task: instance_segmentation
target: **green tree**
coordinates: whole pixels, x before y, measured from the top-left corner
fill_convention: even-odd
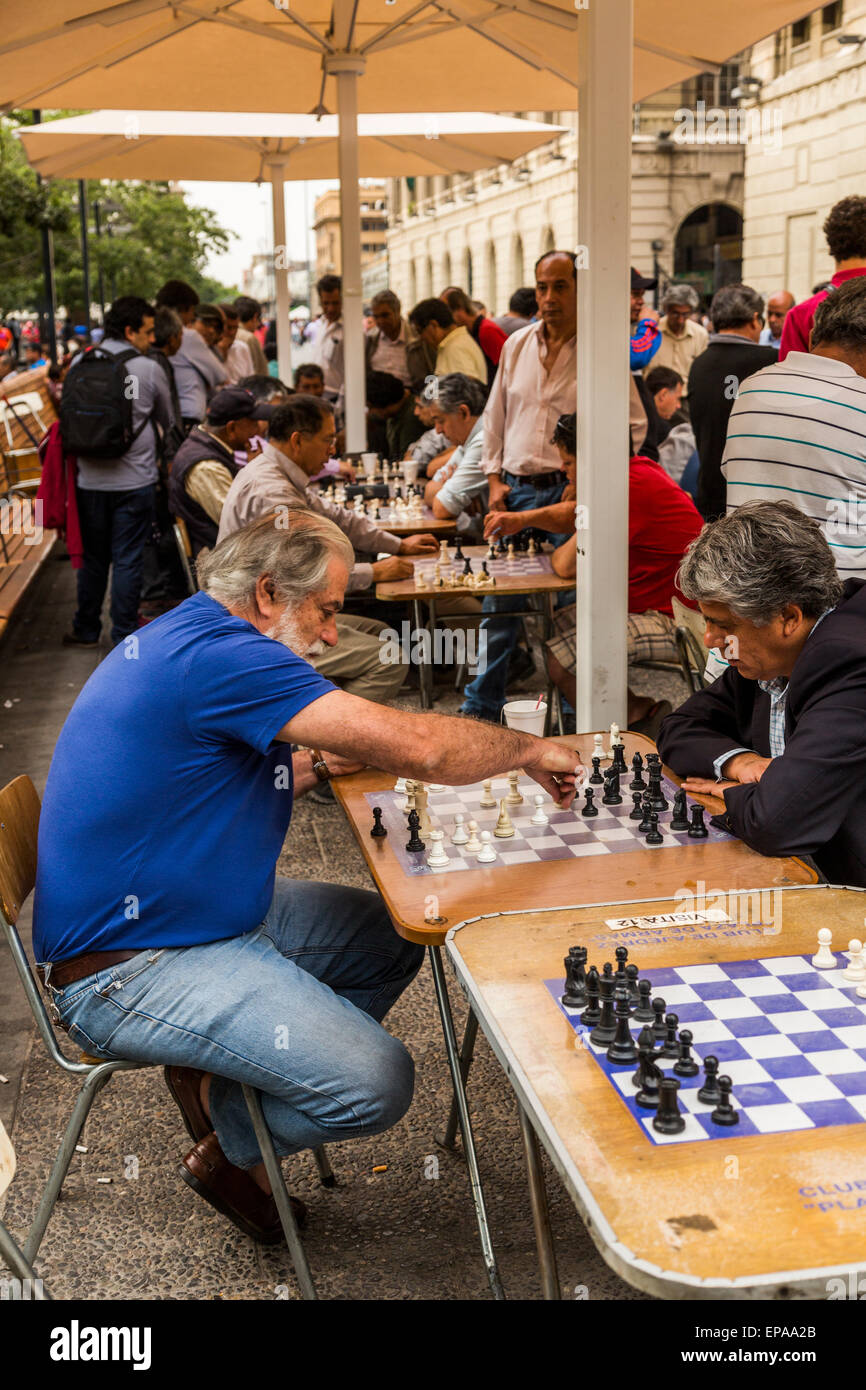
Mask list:
[[[92,300],[97,303],[100,267],[107,301],[124,293],[152,297],[163,282],[172,277],[188,281],[204,300],[235,298],[238,289],[221,285],[204,274],[209,254],[225,252],[234,233],[222,228],[213,212],[189,204],[182,192],[172,190],[167,183],[105,181],[88,181],[91,283]],[[53,230],[57,305],[66,307],[75,322],[84,316],[84,288],[81,254],[77,180],[53,180],[40,185],[15,134],[16,128],[30,123],[30,113],[16,113],[0,121],[0,311],[33,310],[44,301],[41,231],[46,222]],[[102,236],[95,237],[95,205],[98,204]]]

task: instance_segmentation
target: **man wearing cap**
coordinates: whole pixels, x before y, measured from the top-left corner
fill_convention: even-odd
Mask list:
[[[660,346],[661,337],[658,325],[658,316],[654,310],[647,310],[644,305],[644,296],[646,291],[656,289],[657,279],[645,279],[635,268],[631,266],[630,307],[631,335],[630,340],[630,370],[634,372],[643,371],[649,364]]]
[[[252,392],[239,386],[228,386],[217,392],[209,403],[206,422],[193,428],[173,458],[169,479],[169,498],[172,514],[183,519],[188,529],[194,555],[204,548],[211,548],[216,544],[223,502],[240,467],[235,458],[235,451],[244,450],[251,439],[263,430],[262,421],[268,422],[276,406],[256,399]]]

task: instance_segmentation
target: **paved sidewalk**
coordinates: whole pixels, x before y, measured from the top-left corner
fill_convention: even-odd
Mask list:
[[[190,1144],[158,1069],[116,1078],[96,1102],[83,1140],[88,1152],[76,1156],[37,1263],[54,1296],[93,1299],[293,1299],[298,1296],[285,1249],[257,1247],[191,1192],[175,1171]],[[289,1160],[290,1188],[306,1200],[311,1210],[305,1245],[322,1299],[486,1299],[488,1295],[463,1161],[438,1149],[432,1137],[447,1113],[450,1086],[429,968],[427,964],[388,1018],[388,1026],[411,1050],[417,1069],[415,1101],[401,1124],[377,1139],[333,1145],[329,1151],[339,1184],[333,1191],[319,1187],[310,1155]],[[0,783],[26,770],[42,791],[56,735],[70,706],[100,654],[64,650],[58,642],[71,617],[75,585],[68,566],[50,560],[0,652]],[[18,1155],[18,1174],[8,1193],[4,1219],[18,1239],[24,1235],[72,1103],[74,1086],[47,1065],[5,950],[0,959],[0,1070],[10,1081],[0,1087],[0,1114],[12,1134]],[[495,1247],[507,1292],[512,1298],[537,1298],[539,1283],[514,1098],[484,1039],[479,1038],[469,1089]],[[363,859],[341,811],[299,801],[278,870],[283,874],[370,888]],[[546,1168],[564,1297],[642,1298],[606,1268],[549,1163]],[[653,691],[679,701],[683,694],[669,679],[647,672]],[[462,1030],[466,1007],[456,986],[451,994],[458,1026]],[[457,696],[449,692],[438,708],[456,708]]]

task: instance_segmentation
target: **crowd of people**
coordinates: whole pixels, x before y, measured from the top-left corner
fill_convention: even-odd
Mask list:
[[[472,598],[458,616],[486,627],[486,658],[466,684],[459,718],[411,712],[392,704],[408,671],[383,659],[374,585],[411,574],[411,558],[438,551],[432,533],[399,538],[316,487],[353,467],[339,460],[344,386],[341,281],[322,279],[313,357],[285,384],[264,371],[257,304],[203,305],[188,285],[171,280],[150,300],[127,295],[110,306],[99,351],[78,353],[64,384],[58,433],[67,454],[89,419],[91,447],[73,449],[82,564],[70,646],[96,647],[110,569],[112,650],[85,686],[58,740],[42,813],[34,943],[59,1019],[88,1053],[160,1063],[193,1141],[182,1175],[195,1191],[257,1240],[278,1239],[279,1223],[241,1094],[245,1081],[263,1090],[265,1116],[280,1154],[393,1125],[412,1099],[412,1059],[379,1024],[420,966],[421,949],[395,935],[380,898],[356,890],[279,879],[274,871],[296,795],[328,795],[328,780],[372,765],[388,773],[459,785],[520,766],[566,808],[585,772],[577,748],[500,726],[508,685],[533,668],[518,599]],[[629,466],[628,611],[624,616],[630,661],[665,661],[675,654],[674,602],[700,610],[718,667],[681,707],[628,690],[627,726],[649,734],[688,790],[722,796],[726,827],[762,854],[809,854],[827,877],[866,888],[860,767],[866,760],[866,588],[858,509],[866,493],[866,198],[846,198],[824,224],[837,273],[805,303],[736,283],[719,288],[704,316],[691,286],[671,284],[661,295],[661,319],[643,303],[653,283],[632,269],[628,442],[623,460],[581,460],[576,444],[577,266],[572,252],[546,251],[498,321],[457,286],[404,310],[390,289],[373,297],[365,346],[370,447],[393,462],[413,461],[433,517],[454,519],[463,538],[534,538],[564,580],[577,576],[575,505],[581,467]],[[196,554],[200,591],[142,626],[142,583],[156,527],[183,519]],[[574,707],[578,653],[573,592],[565,592],[542,658],[570,711]],[[292,1046],[274,1051],[274,1027],[292,1018]],[[344,612],[346,596],[366,598],[365,611]],[[102,390],[98,432],[87,400]]]

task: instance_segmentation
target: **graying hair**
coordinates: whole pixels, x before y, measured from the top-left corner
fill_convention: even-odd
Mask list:
[[[699,297],[693,287],[687,284],[670,284],[661,297],[661,307],[664,312],[671,306],[687,306],[691,312],[698,308],[700,302]]]
[[[814,346],[832,344],[855,351],[866,351],[866,279],[857,276],[836,288],[819,304],[815,314],[812,331],[812,342]]]
[[[398,314],[400,314],[401,308],[401,302],[395,292],[389,289],[384,289],[374,294],[370,302],[371,310],[381,304],[386,305],[391,308]]]
[[[439,411],[445,414],[456,413],[461,405],[466,405],[471,415],[476,417],[482,414],[486,403],[486,394],[480,382],[463,373],[456,372],[446,374],[437,378],[437,393],[435,398]]]
[[[329,562],[336,557],[351,571],[354,561],[354,551],[346,536],[331,520],[305,508],[281,506],[258,519],[249,526],[226,537],[197,565],[200,588],[224,606],[245,611],[254,611],[257,580],[266,573],[273,579],[276,601],[294,606],[325,587]]]
[[[706,525],[687,550],[679,568],[677,582],[684,595],[692,600],[721,603],[759,628],[766,625],[789,604],[796,604],[807,618],[816,618],[838,603],[843,590],[830,549],[819,524],[788,501],[747,503],[717,521]]]
[[[750,323],[756,314],[763,315],[764,309],[764,299],[755,289],[742,284],[725,286],[718,290],[712,301],[709,313],[715,332],[738,327]]]

